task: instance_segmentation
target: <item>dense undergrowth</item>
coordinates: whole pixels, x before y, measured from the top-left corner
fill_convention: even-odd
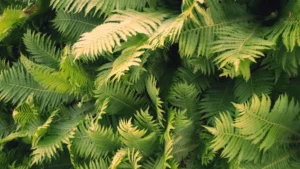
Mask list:
[[[35,168],[116,169],[178,169],[300,169],[299,149],[300,137],[300,89],[299,67],[300,63],[300,0],[294,0],[116,0],[0,0],[0,101],[0,168],[19,169]]]

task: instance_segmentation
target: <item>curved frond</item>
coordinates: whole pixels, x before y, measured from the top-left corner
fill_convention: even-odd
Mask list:
[[[161,21],[167,14],[163,12],[159,11],[153,11],[139,12],[128,10],[126,11],[117,11],[117,13],[109,17],[105,22],[105,23],[97,27],[90,32],[84,33],[77,43],[74,44],[73,48],[73,52],[76,58],[82,58],[88,60],[96,60],[97,56],[102,54],[106,52],[112,53],[114,48],[121,45],[121,41],[127,41],[128,37],[134,36],[138,34],[138,33],[147,35],[151,35],[158,27],[161,23]]]
[[[245,8],[241,5],[232,1],[225,2],[210,0],[205,2],[209,8],[205,10],[201,5],[201,2],[197,0],[188,2],[185,8],[187,10],[182,14],[186,13],[189,20],[185,24],[179,40],[179,47],[180,55],[189,57],[193,55],[210,57],[211,50],[211,44],[215,39],[215,35],[217,31],[224,27],[234,23],[245,22],[253,17],[247,13]]]
[[[101,24],[101,19],[89,16],[90,15],[86,16],[82,13],[78,13],[74,14],[61,11],[57,11],[56,18],[52,21],[55,28],[65,37],[73,41],[74,41],[78,40],[83,33],[88,32],[92,30]]]
[[[146,89],[149,96],[153,104],[154,104],[155,110],[157,114],[157,118],[161,126],[163,126],[164,119],[163,115],[165,112],[162,105],[163,103],[160,97],[159,96],[159,88],[156,87],[157,82],[154,77],[155,76],[150,75],[147,80],[146,83]]]
[[[286,48],[288,52],[292,52],[296,46],[300,47],[300,2],[296,0],[290,0],[292,1],[288,1],[288,3],[282,10],[280,14],[280,18],[278,22],[268,31],[267,32],[267,37],[272,40],[276,41],[281,37],[282,41]]]
[[[157,0],[132,0],[128,1],[118,0],[104,0],[100,1],[94,0],[83,0],[85,1],[79,0],[68,0],[64,1],[56,0],[51,0],[51,3],[52,7],[58,10],[64,10],[67,12],[77,13],[82,11],[86,14],[91,13],[95,14],[99,13],[101,16],[102,14],[106,15],[110,14],[113,10],[117,9],[118,10],[130,9],[141,10],[145,8],[147,3],[151,6],[155,5]]]
[[[120,120],[118,128],[118,131],[121,136],[121,139],[124,144],[129,148],[133,148],[140,151],[144,154],[148,155],[152,153],[153,151],[153,147],[157,140],[157,134],[153,132],[147,134],[147,130],[143,129],[141,130],[136,127],[138,126],[132,126],[131,119],[129,120]]]
[[[212,47],[213,53],[217,53],[218,55],[214,60],[219,66],[221,69],[227,65],[232,65],[237,73],[241,69],[250,69],[250,65],[247,67],[243,67],[240,63],[249,60],[256,63],[256,60],[264,55],[263,51],[271,49],[275,44],[271,41],[265,40],[259,36],[259,32],[257,32],[257,26],[252,27],[248,26],[240,26],[234,25],[236,26],[229,26],[225,27],[220,31],[218,31],[218,41],[214,42]],[[247,74],[242,74],[247,81],[251,76]]]
[[[59,68],[59,63],[61,55],[61,51],[56,49],[55,44],[50,38],[51,37],[46,37],[46,35],[42,35],[41,33],[32,32],[31,30],[27,30],[27,34],[24,34],[23,40],[28,52],[30,53],[36,62],[46,65],[52,68],[57,69]]]
[[[47,107],[50,106],[55,107],[61,103],[62,99],[67,97],[64,95],[58,94],[54,92],[49,91],[42,87],[36,82],[35,82],[30,74],[20,65],[15,65],[17,66],[14,66],[8,70],[3,71],[0,75],[0,99],[4,100],[5,102],[10,101],[11,101],[15,104],[21,103],[25,101],[26,100],[28,96],[32,94],[35,99],[37,99],[37,101],[41,103],[41,108]]]
[[[233,121],[229,113],[228,112],[226,113],[222,113],[220,114],[220,118],[216,118],[216,121],[215,128],[205,126],[205,127],[208,131],[214,135],[214,138],[210,147],[211,148],[215,151],[222,149],[222,156],[228,158],[230,162],[231,161],[236,158],[241,161],[252,161],[256,158],[259,158],[259,150],[258,146],[253,144],[250,140],[247,140],[247,137],[239,133],[239,132],[233,125]]]
[[[109,99],[109,103],[106,110],[107,114],[130,114],[134,113],[138,110],[144,106],[146,100],[145,97],[140,97],[133,89],[128,86],[122,83],[109,83],[102,86],[95,91],[95,96],[97,99],[96,105],[102,106],[103,102],[108,99]]]
[[[216,115],[220,112],[221,112],[225,110],[232,112],[234,112],[234,108],[232,104],[231,103],[232,100],[234,100],[233,89],[233,84],[229,81],[224,83],[218,82],[219,84],[212,85],[212,87],[211,88],[207,90],[206,95],[205,93],[202,100],[201,98],[200,105],[201,111],[199,112],[203,113],[203,117],[201,118],[208,118]]]
[[[6,37],[7,37],[12,30],[16,25],[17,24],[21,22],[23,18],[27,17],[27,13],[26,15],[21,9],[6,8],[8,9],[5,9],[1,17],[0,18],[0,41],[1,41]]]
[[[72,107],[65,110],[73,113],[71,117],[65,119],[61,119],[56,121],[52,121],[51,125],[49,127],[48,126],[46,131],[44,131],[43,137],[39,139],[33,147],[32,157],[31,164],[38,164],[44,161],[45,160],[50,162],[53,158],[57,157],[58,150],[62,151],[63,147],[63,144],[70,144],[71,140],[71,138],[74,138],[76,128],[80,121],[84,119],[84,114],[85,109],[76,107],[75,108]]]
[[[197,111],[199,110],[199,104],[194,100],[198,100],[198,95],[199,93],[196,88],[193,84],[189,85],[185,83],[178,83],[171,86],[170,91],[168,97],[168,101],[174,106],[181,109],[182,110],[186,110],[188,115],[188,117],[197,117],[197,115],[199,115]]]
[[[244,104],[235,104],[236,109],[240,112],[240,117],[237,118],[234,126],[240,129],[240,133],[246,136],[247,139],[252,140],[253,143],[257,144],[259,143],[259,147],[265,151],[269,149],[276,143],[278,139],[283,138],[288,138],[294,135],[299,136],[300,134],[296,131],[297,127],[296,127],[298,123],[295,119],[300,111],[300,107],[298,102],[296,102],[293,98],[290,102],[287,95],[281,95],[277,100],[274,105],[272,110],[270,112],[271,105],[271,101],[269,97],[263,94],[261,100],[255,95],[251,98],[251,102],[247,102]],[[281,118],[284,116],[286,118]]]
[[[260,96],[263,94],[267,95],[271,93],[274,83],[274,81],[273,76],[271,71],[259,70],[255,72],[254,72],[250,78],[247,82],[242,78],[241,77],[237,78],[235,82],[234,93],[235,97],[237,97],[240,103],[241,102],[242,103],[246,101],[252,96],[255,94],[255,95]]]
[[[40,83],[42,86],[50,91],[52,91],[63,94],[67,94],[72,93],[72,85],[54,69],[49,67],[33,63],[33,62],[26,58],[27,57],[22,56],[21,59],[21,61],[27,70],[33,77],[36,81]]]
[[[132,149],[126,148],[128,149],[120,149],[114,156],[110,166],[109,169],[126,168],[138,169],[142,167],[139,163],[142,158],[142,156],[140,152],[133,149]]]
[[[101,157],[105,156],[109,153],[114,151],[121,146],[119,138],[113,132],[111,128],[107,128],[93,124],[89,124],[85,126],[86,125],[82,124],[78,128],[75,133],[74,139],[72,139],[71,148],[81,157],[83,157],[87,159],[90,157],[93,159],[97,159]]]

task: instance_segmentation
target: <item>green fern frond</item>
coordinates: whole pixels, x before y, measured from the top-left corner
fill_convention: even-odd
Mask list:
[[[267,155],[266,153],[265,159],[262,160],[258,163],[249,162],[243,163],[239,166],[243,169],[280,169],[284,168],[291,169],[296,169],[300,167],[300,165],[296,158],[295,157],[295,152],[284,150],[282,150],[278,148],[274,149],[272,149]]]
[[[138,110],[143,107],[146,101],[145,97],[140,97],[133,89],[128,86],[122,83],[110,83],[102,86],[98,88],[95,92],[95,96],[97,99],[96,106],[102,106],[104,101],[108,99],[109,99],[109,103],[106,110],[107,114],[132,114],[136,112]]]
[[[77,13],[83,10],[85,14],[91,13],[96,14],[102,15],[106,15],[106,16],[116,9],[119,10],[130,9],[139,10],[139,11],[145,8],[147,3],[148,4],[152,6],[156,4],[156,0],[133,0],[129,1],[117,0],[105,0],[101,1],[89,0],[81,1],[83,0],[69,0],[63,1],[55,0],[51,0],[51,6],[57,10],[64,10],[67,12]]]
[[[243,103],[243,102],[247,101],[250,97],[254,95],[254,94],[260,97],[262,94],[266,94],[266,95],[271,93],[274,83],[274,81],[273,76],[271,71],[261,70],[257,70],[259,71],[254,72],[250,78],[247,82],[242,78],[240,77],[236,79],[234,89],[234,96],[238,98],[239,102]]]
[[[40,83],[43,87],[50,91],[52,91],[63,94],[67,94],[72,93],[72,86],[64,77],[60,76],[59,71],[58,73],[55,69],[51,68],[41,65],[34,63],[25,57],[23,55],[21,58],[21,61],[27,70],[33,77],[36,81]]]
[[[0,75],[0,99],[6,101],[4,102],[12,101],[12,103],[17,104],[24,102],[28,97],[28,96],[32,94],[35,100],[36,99],[40,104],[41,102],[41,108],[50,107],[48,106],[55,107],[60,104],[63,99],[67,97],[66,96],[49,91],[41,87],[38,83],[34,81],[31,75],[20,65],[16,65],[14,66],[8,70],[3,71]]]
[[[61,55],[61,54],[60,50],[56,49],[55,44],[50,38],[51,37],[46,37],[46,35],[42,35],[41,33],[31,32],[33,31],[29,30],[28,29],[26,34],[24,34],[23,40],[27,50],[31,55],[37,63],[40,63],[48,66],[52,68],[57,69],[59,68],[59,63]]]
[[[232,100],[234,100],[233,89],[233,85],[230,81],[224,82],[226,83],[217,82],[215,83],[220,83],[214,85],[209,89],[207,90],[206,95],[205,93],[202,100],[201,98],[200,105],[201,113],[203,113],[203,117],[201,118],[208,118],[216,115],[220,112],[224,111],[225,110],[232,112],[234,112],[234,108],[232,104],[231,103]]]
[[[171,168],[171,165],[174,164],[170,162],[173,158],[173,153],[172,155],[173,149],[173,142],[172,138],[171,133],[174,128],[175,115],[176,111],[175,109],[168,111],[167,125],[165,130],[164,135],[161,141],[163,144],[164,142],[164,149],[162,154],[158,157],[156,161],[150,163],[151,168],[157,169],[166,168]]]
[[[212,59],[208,59],[203,57],[199,57],[194,56],[187,58],[183,58],[185,63],[190,67],[193,69],[193,73],[200,72],[205,75],[212,75],[214,74],[216,70],[216,66],[213,62]]]
[[[19,24],[23,21],[21,20],[27,17],[27,15],[21,9],[15,8],[16,9],[10,8],[6,8],[8,9],[5,9],[1,17],[0,18],[0,41],[1,41],[6,37],[7,37],[17,24]]]
[[[163,103],[160,97],[159,96],[159,88],[157,88],[157,82],[154,77],[155,76],[150,75],[147,80],[146,83],[146,89],[149,96],[153,104],[154,104],[155,110],[157,114],[157,118],[160,125],[163,126],[164,119],[163,115],[165,112],[162,105]]]
[[[107,128],[100,126],[99,125],[90,123],[91,124],[83,124],[79,126],[75,133],[74,139],[72,139],[71,148],[81,157],[83,157],[87,159],[90,157],[93,159],[97,159],[101,157],[105,156],[109,153],[114,151],[121,146],[119,138],[113,132],[111,128]]]
[[[279,20],[270,30],[266,32],[268,38],[276,42],[280,37],[288,52],[292,52],[296,46],[300,47],[300,13],[299,11],[300,5],[299,1],[295,0],[290,0],[292,1],[288,1],[287,5],[282,9]]]
[[[66,110],[73,113],[73,115],[72,116],[66,119],[62,119],[51,123],[51,124],[44,132],[44,136],[36,141],[36,143],[33,147],[32,157],[31,164],[38,164],[44,161],[45,160],[50,162],[53,158],[57,157],[58,150],[62,150],[63,148],[63,144],[70,144],[71,140],[71,138],[74,138],[75,133],[77,125],[81,122],[80,121],[84,119],[84,114],[83,114],[85,110],[84,108],[79,108],[75,107],[75,109],[71,107]]]
[[[186,12],[187,16],[190,16],[188,22],[186,22],[180,37],[179,42],[179,47],[180,55],[189,57],[193,55],[200,56],[204,56],[209,57],[211,52],[211,44],[215,39],[215,35],[217,31],[224,27],[234,23],[245,22],[253,17],[247,13],[245,8],[241,5],[232,1],[229,1],[225,3],[222,3],[218,1],[210,0],[204,2],[208,5],[208,9],[203,9],[198,1],[192,1],[186,4]],[[191,6],[191,4],[195,4]]]
[[[82,13],[78,13],[74,14],[61,11],[57,11],[56,18],[52,21],[55,28],[65,37],[73,41],[74,41],[78,40],[83,33],[88,32],[92,30],[101,24],[101,19],[89,16],[90,15],[86,16]]]
[[[199,99],[198,96],[199,93],[196,88],[193,84],[189,85],[185,83],[178,83],[171,86],[170,91],[168,95],[168,101],[174,106],[181,109],[182,110],[186,110],[188,115],[188,117],[197,117],[197,115],[199,108],[199,104],[194,101]]]
[[[83,95],[86,94],[90,95],[92,94],[93,86],[93,76],[89,74],[85,68],[83,66],[81,62],[73,62],[73,57],[70,53],[70,51],[69,46],[65,47],[65,51],[61,61],[60,64],[60,69],[59,76],[64,78],[68,80],[68,81],[72,87],[75,94],[79,94]]]
[[[155,118],[149,114],[149,108],[145,110],[146,111],[141,110],[134,115],[135,119],[134,121],[134,125],[139,126],[137,127],[147,129],[148,132],[154,132],[158,134],[161,134],[162,131],[161,127]]]
[[[184,22],[186,18],[182,15],[181,15],[177,17],[173,17],[162,22],[161,26],[158,29],[149,39],[149,43],[151,47],[152,45],[152,49],[161,48],[172,44],[178,42],[180,35],[182,31]]]
[[[121,40],[126,41],[128,37],[134,36],[139,33],[141,34],[150,35],[157,29],[164,17],[168,15],[163,11],[153,11],[139,12],[128,10],[126,11],[117,11],[117,13],[109,17],[105,22],[105,23],[97,27],[88,33],[84,33],[78,42],[74,44],[73,48],[73,52],[76,58],[82,58],[88,60],[95,60],[99,54],[100,55],[106,52],[112,53],[114,48],[121,45]]]
[[[200,93],[201,93],[207,89],[208,87],[209,89],[210,83],[209,78],[205,76],[205,75],[200,72],[195,72],[195,73],[190,69],[192,68],[185,67],[180,67],[177,71],[174,80],[177,83],[185,83],[190,84],[195,86],[199,92]]]
[[[214,135],[214,138],[210,147],[211,148],[216,152],[217,151],[221,149],[223,149],[221,155],[226,158],[229,158],[229,162],[236,158],[240,161],[252,161],[256,158],[259,158],[259,149],[257,145],[252,144],[250,140],[247,140],[247,137],[239,133],[239,132],[240,131],[233,127],[233,121],[229,113],[225,113],[220,113],[220,118],[216,118],[216,121],[215,128],[204,126],[208,131]]]
[[[118,128],[118,131],[121,137],[122,142],[129,148],[133,148],[137,150],[141,151],[142,154],[148,155],[152,153],[153,151],[153,147],[157,140],[157,134],[153,132],[147,134],[147,130],[144,129],[140,130],[136,127],[138,126],[133,126],[131,122],[131,119],[127,120],[120,120]]]
[[[19,124],[23,127],[25,127],[27,123],[30,123],[38,120],[39,118],[38,114],[38,110],[34,105],[32,102],[32,97],[29,96],[29,99],[24,103],[20,105],[14,109],[13,114],[14,121],[18,124]]]
[[[133,149],[126,148],[128,149],[120,149],[114,156],[110,166],[109,169],[126,168],[138,169],[142,167],[140,164],[138,164],[142,158],[142,156],[140,152]]]
[[[218,41],[214,42],[214,46],[212,47],[213,53],[218,53],[218,55],[214,61],[218,64],[220,64],[219,67],[222,68],[229,64],[234,66],[236,73],[241,69],[250,69],[250,67],[246,68],[240,67],[240,63],[246,60],[249,60],[253,62],[264,55],[263,51],[271,49],[274,45],[274,43],[270,41],[264,39],[259,36],[259,32],[257,32],[257,26],[252,27],[248,26],[229,26],[224,28],[218,32]],[[249,80],[250,76],[244,75],[245,80]]]
[[[236,109],[240,112],[240,117],[237,118],[234,126],[239,128],[241,134],[245,135],[247,139],[251,140],[255,144],[260,144],[259,148],[265,151],[269,149],[281,138],[289,138],[294,135],[295,136],[299,136],[296,125],[293,125],[298,122],[294,120],[297,116],[300,110],[299,102],[298,104],[293,98],[290,102],[287,95],[281,95],[277,100],[274,105],[272,110],[270,110],[271,106],[271,101],[269,97],[263,94],[261,100],[255,95],[251,98],[251,103],[247,102],[244,104],[235,104]],[[281,118],[284,114],[285,118]]]
[[[144,54],[147,49],[149,49],[149,47],[145,45],[147,38],[143,37],[137,37],[135,41],[135,43],[138,45],[133,45],[122,51],[121,55],[116,58],[113,63],[111,72],[109,73],[107,78],[109,79],[109,78],[113,77],[113,80],[120,80],[121,76],[123,76],[127,70],[128,71],[132,66],[140,66],[140,65],[142,61],[139,57]]]
[[[195,129],[194,122],[192,119],[188,118],[187,112],[185,111],[177,111],[175,115],[174,128],[174,133],[172,137],[173,141],[173,149],[172,153],[175,159],[179,162],[187,157],[189,153],[197,147],[197,144],[194,144],[193,139],[194,141],[193,137]]]
[[[107,160],[105,160],[101,158],[94,161],[90,161],[88,164],[80,165],[81,166],[76,166],[77,169],[108,169],[109,167]]]

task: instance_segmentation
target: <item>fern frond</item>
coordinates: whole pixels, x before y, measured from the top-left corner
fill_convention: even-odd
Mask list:
[[[229,64],[234,66],[236,73],[241,69],[250,69],[250,67],[246,68],[240,68],[240,63],[246,60],[249,60],[253,62],[264,55],[263,51],[271,49],[274,45],[274,43],[270,41],[264,39],[259,36],[259,32],[257,32],[257,26],[252,27],[246,26],[229,26],[224,28],[218,32],[218,38],[220,39],[215,42],[213,48],[212,46],[213,53],[219,53],[217,57],[215,58],[215,62],[221,65],[218,67],[222,68]],[[251,76],[243,74],[245,80],[248,80]]]
[[[148,129],[146,130],[149,132],[154,132],[158,134],[161,134],[161,127],[157,121],[157,120],[152,117],[149,113],[149,108],[145,110],[146,111],[141,110],[134,115],[135,119],[134,122],[134,124],[140,128]]]
[[[232,100],[234,100],[233,89],[233,84],[229,81],[228,81],[224,83],[217,82],[215,83],[220,83],[212,86],[204,95],[203,99],[201,99],[200,104],[201,111],[199,112],[203,113],[203,117],[201,118],[208,118],[216,115],[220,112],[224,111],[225,110],[232,112],[234,112],[234,108],[232,104],[231,103]]]
[[[212,43],[215,39],[215,35],[217,31],[224,27],[234,23],[245,22],[253,17],[246,13],[246,9],[241,5],[232,1],[221,3],[217,1],[210,0],[205,2],[209,9],[203,9],[198,1],[192,1],[186,4],[186,12],[185,12],[188,17],[188,21],[184,25],[183,31],[181,34],[179,41],[179,47],[180,55],[189,57],[193,55],[200,56],[204,56],[209,57],[212,50],[210,48]]]
[[[117,11],[117,13],[108,18],[105,23],[97,27],[88,33],[84,33],[78,42],[74,44],[73,48],[73,52],[76,58],[82,58],[88,60],[96,60],[97,56],[102,54],[106,52],[112,53],[114,48],[121,45],[121,40],[126,42],[128,37],[134,36],[139,33],[141,34],[150,35],[156,30],[161,23],[161,20],[167,15],[165,12],[157,11],[135,12],[137,11],[126,10],[128,11]]]
[[[163,115],[165,112],[162,105],[163,103],[160,97],[159,96],[159,88],[156,87],[157,82],[154,77],[155,76],[150,75],[147,80],[146,83],[146,88],[147,92],[150,97],[151,100],[154,105],[156,113],[157,113],[157,118],[160,125],[163,126],[164,119]]]
[[[106,110],[107,114],[129,114],[134,113],[141,108],[142,108],[146,100],[145,97],[141,97],[134,91],[128,86],[122,83],[109,83],[102,86],[95,91],[95,96],[97,99],[96,105],[98,105],[102,106],[103,102],[108,99],[109,99],[109,103]]]
[[[128,71],[130,67],[135,66],[140,66],[141,62],[142,62],[140,58],[139,57],[145,53],[145,51],[150,47],[148,47],[145,45],[147,38],[143,37],[137,37],[135,41],[137,45],[133,45],[123,50],[120,56],[115,59],[113,63],[111,72],[109,73],[107,78],[109,79],[109,78],[113,77],[113,80],[117,80],[119,81],[122,75],[123,76],[125,73],[125,71]]]
[[[74,139],[72,139],[71,148],[81,157],[83,157],[87,159],[91,157],[93,159],[97,159],[101,157],[105,156],[109,153],[114,151],[121,146],[119,138],[113,132],[111,128],[107,128],[94,124],[90,123],[92,124],[83,124],[79,126],[75,133]]]
[[[221,155],[224,157],[229,158],[229,162],[236,158],[240,161],[252,161],[256,158],[259,158],[259,149],[257,145],[252,144],[250,140],[247,140],[247,137],[239,133],[237,129],[233,127],[233,121],[229,113],[228,112],[226,113],[222,113],[220,114],[220,118],[216,118],[216,121],[215,128],[204,126],[208,131],[214,135],[214,138],[210,147],[211,148],[216,152],[217,151],[221,149],[223,149]]]
[[[81,166],[76,166],[77,169],[108,169],[109,167],[107,160],[105,160],[101,158],[94,161],[90,161],[88,164],[80,165]]]
[[[148,155],[152,153],[153,151],[153,147],[157,140],[157,134],[153,132],[147,134],[147,130],[144,129],[140,130],[135,126],[132,125],[131,120],[131,119],[127,120],[120,120],[118,128],[118,131],[121,136],[121,139],[124,144],[129,148],[133,148],[140,151],[144,154]]]
[[[121,149],[117,152],[113,158],[111,165],[110,165],[109,169],[126,168],[138,169],[142,167],[140,164],[138,164],[142,158],[142,156],[139,151],[134,151],[136,150],[132,149],[126,148],[128,149]]]
[[[59,63],[61,55],[61,52],[55,47],[55,43],[49,38],[51,37],[46,37],[46,35],[42,35],[41,33],[32,32],[31,30],[27,30],[27,34],[24,34],[23,40],[28,52],[29,52],[37,63],[40,63],[48,66],[52,68],[57,69],[59,68]]]
[[[0,18],[0,41],[1,41],[10,34],[10,33],[18,23],[22,22],[22,19],[26,18],[27,16],[21,9],[15,8],[16,9],[10,8],[6,8],[8,9],[5,9],[1,17]]]
[[[281,168],[294,169],[299,168],[300,165],[294,157],[295,156],[293,150],[289,151],[285,150],[282,150],[278,148],[274,149],[272,149],[269,153],[265,155],[264,160],[262,160],[258,163],[249,162],[243,163],[239,166],[242,168],[247,169],[269,169],[267,168],[276,169],[283,169]]]
[[[176,73],[174,80],[177,83],[186,83],[190,85],[194,85],[200,93],[201,93],[207,89],[210,85],[209,78],[200,72],[196,72],[194,73],[190,68],[180,67]]]
[[[240,129],[240,133],[244,135],[255,144],[260,144],[259,148],[265,151],[269,149],[276,143],[278,139],[283,138],[288,138],[292,136],[292,135],[299,136],[299,134],[296,129],[298,128],[293,124],[297,123],[294,119],[296,118],[300,110],[299,102],[298,104],[293,98],[290,102],[287,95],[281,95],[277,100],[274,105],[272,110],[270,112],[271,105],[271,101],[269,97],[263,94],[261,100],[255,95],[251,98],[251,103],[247,102],[244,104],[235,104],[236,109],[240,112],[240,117],[237,118],[234,126]],[[285,118],[281,118],[284,114]]]
[[[173,17],[162,22],[161,26],[158,29],[149,39],[149,43],[151,47],[152,45],[152,49],[161,48],[173,43],[178,42],[180,35],[182,31],[184,22],[186,18],[182,15],[181,15],[177,17]]]
[[[72,93],[72,86],[64,77],[60,76],[59,72],[58,72],[54,69],[41,65],[33,63],[33,62],[26,58],[27,57],[22,56],[21,59],[21,61],[27,70],[33,77],[36,81],[40,83],[43,87],[51,91],[52,91],[63,94],[67,94]]]
[[[299,1],[295,0],[290,0],[285,7],[282,9],[279,20],[266,34],[268,38],[276,42],[280,37],[288,52],[292,52],[296,46],[300,47],[300,13],[299,11],[300,5]]]
[[[173,153],[172,155],[173,147],[173,142],[172,138],[171,133],[174,128],[173,123],[174,125],[175,117],[175,112],[176,110],[172,109],[174,110],[170,110],[167,114],[168,114],[166,130],[165,129],[163,140],[160,141],[164,143],[164,149],[163,154],[160,155],[155,162],[150,164],[151,166],[151,168],[159,169],[164,168],[171,168],[172,163],[170,162],[173,158]]]
[[[79,39],[81,34],[88,32],[92,30],[101,24],[101,20],[97,18],[89,16],[90,15],[86,16],[82,13],[78,13],[74,14],[61,11],[57,11],[56,18],[52,21],[55,28],[65,37],[73,41],[75,41]]]
[[[117,0],[101,0],[103,1],[87,0],[84,1],[80,0],[71,0],[63,1],[55,0],[51,0],[51,6],[56,9],[59,10],[64,10],[69,13],[71,12],[73,13],[77,13],[82,11],[86,14],[90,13],[102,15],[106,15],[106,16],[116,9],[119,10],[129,9],[140,10],[144,9],[146,7],[146,3],[152,6],[154,5],[156,0],[133,0],[129,1]]]
[[[62,119],[57,122],[52,122],[51,124],[44,133],[45,133],[43,137],[39,139],[38,140],[37,142],[33,147],[32,157],[31,164],[38,164],[44,161],[45,160],[50,162],[53,158],[57,157],[58,150],[62,150],[63,148],[63,144],[70,144],[71,138],[73,138],[75,134],[75,131],[77,126],[84,117],[84,113],[85,109],[81,108],[75,107],[75,109],[71,107],[66,110],[73,113],[73,115],[72,116],[66,119]]]
[[[274,83],[274,78],[273,80],[272,72],[263,70],[257,70],[259,71],[254,72],[250,78],[247,82],[242,78],[240,77],[236,79],[234,89],[234,96],[238,98],[239,102],[243,103],[243,102],[247,101],[250,97],[254,95],[254,94],[260,97],[263,93],[264,94],[266,95],[271,93]]]
[[[68,80],[68,81],[72,87],[75,94],[79,94],[80,93],[82,95],[86,94],[90,95],[92,94],[93,86],[93,76],[89,74],[83,66],[81,62],[73,62],[73,57],[70,53],[70,51],[69,47],[65,47],[65,51],[61,61],[60,64],[60,69],[59,76],[64,78]]]
[[[174,128],[174,133],[172,137],[173,141],[173,149],[172,153],[175,159],[179,162],[189,155],[189,153],[197,147],[197,146],[198,145],[193,143],[193,136],[195,128],[193,119],[189,119],[186,111],[177,111],[175,115]]]
[[[182,110],[186,110],[188,115],[188,117],[197,117],[197,115],[199,108],[199,104],[194,101],[199,99],[198,96],[199,93],[196,88],[193,84],[189,85],[185,83],[178,83],[171,86],[170,91],[168,95],[168,101],[174,106],[181,109]]]
[[[40,104],[41,102],[41,108],[48,107],[48,106],[55,107],[61,103],[62,99],[67,97],[65,95],[57,94],[53,92],[47,90],[41,87],[38,83],[34,81],[31,75],[20,65],[16,65],[14,66],[8,70],[3,71],[0,75],[0,99],[6,101],[4,102],[12,101],[12,103],[16,104],[24,102],[27,98],[28,96],[32,94],[35,100],[36,99]]]

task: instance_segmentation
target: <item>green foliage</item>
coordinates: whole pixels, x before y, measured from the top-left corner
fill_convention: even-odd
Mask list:
[[[294,169],[299,168],[300,110],[299,73],[300,26],[300,4],[298,0],[275,1],[243,0],[184,0],[180,1],[164,0],[64,0],[1,0],[0,7],[0,161],[1,169],[26,168],[124,169],[258,169]]]

